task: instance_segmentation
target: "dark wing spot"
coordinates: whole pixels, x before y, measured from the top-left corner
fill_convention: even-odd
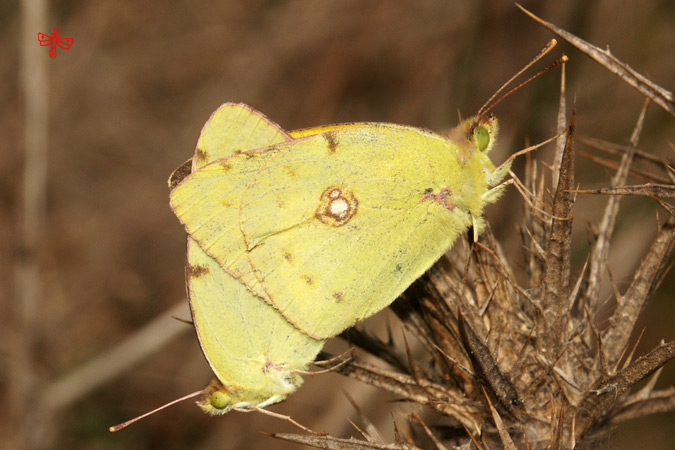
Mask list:
[[[340,291],[341,292],[337,292],[333,293],[333,298],[337,301],[339,302],[342,298],[344,294]]]
[[[196,150],[197,162],[202,163],[207,161],[209,157],[208,153],[205,149],[197,148]]]
[[[447,209],[451,211],[455,210],[456,206],[451,199],[452,193],[452,189],[446,187],[441,189],[438,194],[434,194],[433,190],[427,189],[424,192],[422,196],[422,202],[430,199],[435,202]]]
[[[335,153],[337,149],[338,145],[338,142],[334,132],[327,132],[323,134],[323,136],[327,142],[331,153]]]
[[[312,284],[313,286],[314,282],[313,277],[312,277],[308,275],[304,275],[303,278],[306,284],[311,286]]]
[[[209,269],[207,267],[203,266],[193,265],[189,265],[188,268],[188,277],[193,278],[198,278],[205,275],[209,273]]]
[[[293,254],[290,252],[287,251],[283,253],[284,260],[285,259],[290,262],[292,262],[294,258]]]
[[[226,171],[228,171],[232,169],[232,165],[231,163],[227,161],[224,161],[220,163],[220,166]]]
[[[294,178],[297,177],[297,174],[294,168],[290,165],[285,165],[284,168],[285,172],[290,176]]]

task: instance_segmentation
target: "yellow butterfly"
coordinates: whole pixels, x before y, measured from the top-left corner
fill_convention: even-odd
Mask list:
[[[293,326],[317,340],[325,340],[386,307],[448,250],[458,235],[472,225],[477,233],[483,228],[483,208],[498,198],[504,186],[499,184],[509,170],[510,162],[496,169],[487,156],[494,143],[497,131],[497,119],[480,117],[465,120],[446,137],[419,128],[383,123],[356,123],[335,125],[291,132],[291,140],[261,146],[241,145],[232,155],[214,161],[201,139],[195,157],[200,167],[182,181],[171,193],[171,206],[189,234],[203,250],[258,297],[274,306]],[[219,131],[209,123],[209,140],[227,142],[238,130],[236,124],[223,124]],[[251,138],[259,132],[257,128],[248,127]]]
[[[193,321],[201,347],[216,377],[202,393],[198,405],[208,413],[222,414],[231,410],[248,411],[261,408],[282,401],[303,383],[297,371],[303,371],[314,361],[324,342],[312,338],[295,328],[272,306],[255,295],[245,286],[228,273],[193,240],[188,237],[186,278]],[[244,105],[226,104],[215,111],[202,130],[192,164],[193,171],[212,161],[232,155],[235,150],[258,148],[289,140],[289,136],[263,116]],[[177,183],[176,178],[169,183]]]

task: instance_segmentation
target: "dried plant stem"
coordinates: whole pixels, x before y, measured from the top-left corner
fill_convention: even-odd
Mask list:
[[[520,9],[536,21],[573,45],[611,72],[618,76],[624,81],[638,90],[646,97],[653,101],[671,114],[675,116],[675,102],[672,94],[633,69],[610,53],[609,49],[603,50],[564,30],[551,23],[547,22],[533,14],[521,6],[517,5]]]
[[[479,243],[467,238],[470,248],[452,250],[391,306],[409,332],[417,338],[429,354],[424,365],[417,362],[408,349],[406,359],[395,345],[356,331],[351,343],[389,363],[394,371],[362,362],[356,353],[338,372],[387,391],[405,401],[425,405],[450,419],[446,433],[431,434],[421,421],[435,448],[452,445],[480,448],[552,448],[556,450],[589,447],[611,423],[675,409],[675,389],[653,390],[662,367],[675,357],[675,341],[660,344],[650,352],[633,360],[634,349],[627,352],[637,319],[664,276],[669,256],[675,247],[675,208],[658,198],[675,198],[672,178],[666,178],[660,185],[626,186],[628,177],[637,173],[631,166],[635,159],[668,174],[671,166],[667,160],[640,155],[637,148],[649,100],[646,100],[633,131],[628,148],[623,151],[610,187],[596,191],[616,195],[651,195],[672,214],[645,251],[634,251],[639,241],[632,242],[631,269],[635,269],[631,284],[623,295],[613,286],[617,307],[606,327],[598,327],[598,316],[606,296],[600,292],[601,276],[607,268],[610,245],[617,247],[617,238],[612,239],[621,199],[610,196],[582,271],[573,275],[571,270],[573,205],[580,190],[574,188],[574,110],[569,127],[565,124],[564,97],[558,115],[558,130],[567,128],[565,139],[557,142],[553,179],[554,195],[549,199],[545,180],[532,158],[527,161],[525,182],[514,182],[527,200],[521,233],[528,258],[526,284],[520,285],[510,262],[488,228],[482,234]],[[404,448],[399,440],[391,447],[381,447],[380,443],[339,439],[328,436],[277,436],[321,448]],[[630,390],[648,377],[652,377],[642,389],[631,395]],[[638,229],[633,238],[644,234]]]
[[[16,253],[15,266],[14,305],[9,323],[10,331],[10,343],[9,404],[9,410],[13,412],[12,425],[9,429],[13,431],[10,448],[36,448],[42,442],[50,424],[47,416],[35,421],[37,412],[34,406],[39,395],[37,388],[39,383],[35,375],[32,349],[38,326],[37,315],[41,282],[38,260],[38,254],[43,232],[45,218],[44,209],[46,194],[47,157],[48,139],[48,89],[46,60],[37,43],[36,29],[46,29],[47,19],[47,4],[45,0],[23,0],[22,5],[22,36],[21,59],[25,114],[24,131],[25,159],[23,185],[22,210],[18,228],[22,232],[17,240],[20,246]]]
[[[566,107],[566,66],[562,64],[561,71],[560,96],[557,119],[556,130],[558,137],[556,140],[555,151],[555,155],[552,168],[552,184],[557,186],[559,172],[566,140],[564,131],[567,126]]]
[[[579,439],[582,439],[591,424],[597,423],[599,417],[604,417],[615,404],[617,399],[625,395],[633,386],[653,373],[669,361],[675,357],[675,340],[660,345],[647,354],[639,358],[632,364],[610,377],[604,377],[598,380],[586,395],[579,408],[576,423]]]
[[[561,338],[566,327],[565,321],[569,287],[571,233],[572,227],[572,209],[574,202],[574,195],[568,191],[574,187],[574,159],[573,150],[574,116],[573,114],[561,162],[558,186],[553,200],[551,237],[546,250],[546,264],[544,272],[544,295],[540,307],[542,313],[539,317],[538,324],[539,332],[538,347],[552,364],[560,352]]]
[[[627,292],[623,295],[619,295],[617,299],[617,308],[611,320],[611,325],[608,329],[604,338],[604,343],[605,354],[610,368],[614,368],[619,363],[619,358],[627,344],[633,328],[646,301],[656,288],[667,262],[667,258],[671,253],[675,244],[675,219],[671,216],[659,232],[647,254],[641,263]]]

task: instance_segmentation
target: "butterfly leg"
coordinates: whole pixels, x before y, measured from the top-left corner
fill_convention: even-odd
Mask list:
[[[285,420],[291,423],[306,432],[316,435],[321,436],[326,434],[324,433],[319,433],[312,430],[304,426],[290,417],[291,416],[284,415],[270,411],[258,406],[253,409],[253,410],[263,414],[283,420]]]
[[[487,175],[486,180],[489,186],[495,186],[502,182],[502,181],[506,176],[510,170],[512,164],[512,160],[508,160],[500,166],[496,168],[493,172]]]
[[[507,185],[513,184],[513,180],[508,180],[490,189],[483,194],[482,198],[485,204],[495,203],[503,193]]]

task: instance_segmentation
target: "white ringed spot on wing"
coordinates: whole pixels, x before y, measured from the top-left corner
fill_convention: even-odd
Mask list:
[[[337,227],[344,225],[350,221],[353,216],[357,213],[358,207],[358,201],[352,192],[335,186],[332,186],[325,189],[320,198],[320,202],[315,215],[321,222],[327,225]]]

